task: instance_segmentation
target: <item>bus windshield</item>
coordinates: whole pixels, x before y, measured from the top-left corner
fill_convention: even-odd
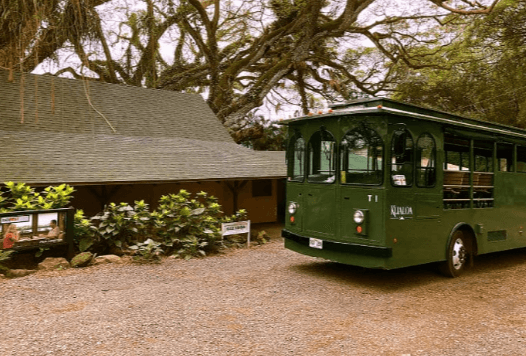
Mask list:
[[[359,127],[348,132],[343,138],[341,142],[341,184],[354,184],[381,185],[383,182],[383,144],[382,140],[376,131],[367,127]]]

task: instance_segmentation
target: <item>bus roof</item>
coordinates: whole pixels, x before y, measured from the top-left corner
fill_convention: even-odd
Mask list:
[[[346,115],[371,114],[377,114],[384,113],[441,123],[452,128],[479,131],[489,134],[526,138],[526,130],[511,126],[477,119],[470,118],[441,111],[422,107],[415,105],[381,97],[360,99],[342,103],[336,103],[329,106],[330,110],[325,113],[311,114],[307,116],[299,117],[282,121],[280,124],[289,125],[298,122],[310,120],[322,120],[337,116]]]

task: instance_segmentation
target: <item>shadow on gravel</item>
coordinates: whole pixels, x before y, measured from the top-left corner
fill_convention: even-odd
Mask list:
[[[431,264],[391,270],[384,270],[370,269],[352,266],[331,262],[318,262],[311,263],[292,266],[291,269],[296,272],[309,275],[315,278],[319,278],[333,280],[353,286],[358,286],[376,289],[383,291],[393,291],[411,288],[445,278],[437,273],[435,266]]]
[[[317,278],[336,281],[354,286],[366,287],[386,292],[403,290],[431,284],[455,284],[467,282],[471,279],[489,276],[496,272],[500,273],[519,268],[526,274],[526,248],[507,251],[477,256],[473,268],[469,268],[460,278],[452,279],[441,275],[435,263],[391,270],[370,269],[325,261],[316,260],[311,263],[299,264],[290,267],[292,271]]]
[[[468,275],[473,274],[477,275],[490,273],[494,271],[503,271],[518,267],[526,271],[526,248],[512,250],[487,254],[475,257],[475,264],[474,268],[470,270]]]

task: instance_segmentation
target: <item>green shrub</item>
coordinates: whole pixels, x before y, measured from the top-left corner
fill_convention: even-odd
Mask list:
[[[176,253],[182,257],[189,258],[196,256],[204,256],[207,252],[216,251],[221,247],[221,236],[219,226],[219,221],[222,215],[221,206],[217,203],[217,199],[213,197],[209,197],[206,192],[199,192],[194,199],[186,190],[181,190],[176,194],[171,194],[161,197],[158,208],[152,214],[152,218],[155,229],[156,236],[162,240],[168,251]]]
[[[66,207],[70,202],[72,198],[72,194],[75,190],[70,186],[66,184],[64,184],[57,186],[52,186],[45,188],[43,193],[43,198],[38,201],[38,207],[42,209],[54,209]],[[40,194],[39,198],[42,197]]]
[[[149,229],[150,215],[148,205],[142,201],[136,201],[133,207],[126,203],[122,203],[118,204],[112,203],[106,206],[103,212],[93,217],[92,219],[98,235],[100,237],[99,241],[104,242],[106,246],[110,248],[114,246],[121,248],[125,248],[135,242],[144,240]]]
[[[159,262],[161,259],[161,255],[165,254],[160,242],[155,241],[151,239],[147,239],[146,241],[142,242],[138,242],[134,245],[130,246],[129,249],[135,252],[133,259],[137,262]]]
[[[80,209],[75,212],[74,219],[74,225],[75,229],[74,238],[74,243],[77,247],[80,252],[84,252],[86,251],[99,242],[98,236],[96,228],[92,225],[91,220],[85,217],[83,210]]]
[[[9,268],[6,267],[2,265],[2,262],[5,261],[9,260],[11,256],[10,255],[15,251],[11,250],[0,250],[0,273],[5,274],[9,272]]]
[[[7,191],[0,193],[0,213],[4,212],[34,210],[64,208],[71,200],[74,189],[65,183],[59,186],[52,186],[45,188],[42,193],[38,193],[31,187],[24,183],[6,182],[4,184]]]
[[[206,255],[217,251],[224,246],[222,239],[220,227],[222,222],[233,221],[239,221],[246,216],[246,211],[241,210],[231,217],[225,217],[221,206],[215,197],[209,195],[205,192],[198,193],[193,197],[185,190],[180,190],[178,194],[171,194],[161,197],[158,208],[151,214],[155,230],[155,235],[162,241],[167,252],[174,253],[183,258],[187,259]]]
[[[6,261],[10,259],[10,255],[15,251],[11,250],[0,250],[0,263],[4,261]]]
[[[124,203],[111,203],[105,207],[103,211],[90,219],[84,216],[83,210],[76,210],[74,220],[74,243],[78,251],[83,252],[89,250],[100,252],[116,247],[123,249],[129,248],[135,251],[138,260],[154,260],[162,254],[174,254],[187,259],[215,252],[224,246],[220,229],[221,223],[239,221],[246,219],[246,210],[240,210],[231,216],[225,216],[216,198],[204,192],[197,193],[194,197],[184,189],[178,193],[162,196],[157,209],[150,213],[148,204],[143,201],[136,201],[134,206]],[[63,208],[70,203],[74,189],[66,184],[47,187],[40,193],[36,193],[34,189],[24,183],[6,182],[4,192],[0,191],[0,212]]]
[[[105,207],[104,211],[92,218],[91,222],[78,212],[75,217],[76,237],[76,242],[80,251],[84,251],[88,249],[103,250],[115,246],[122,249],[129,249],[135,252],[135,260],[154,260],[162,254],[174,254],[186,259],[199,256],[204,256],[223,247],[220,224],[224,222],[238,221],[246,218],[246,210],[241,210],[231,216],[224,216],[221,206],[215,197],[210,196],[205,192],[201,192],[193,196],[184,189],[175,194],[169,194],[161,197],[157,209],[150,213],[147,204],[142,201],[136,202],[133,207],[126,203],[115,204],[111,203]]]

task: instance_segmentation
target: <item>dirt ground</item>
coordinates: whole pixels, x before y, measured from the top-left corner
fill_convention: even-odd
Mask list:
[[[116,264],[53,272],[41,272],[22,278],[0,281],[0,355],[331,355],[526,355],[526,249],[477,257],[474,268],[461,277],[454,279],[442,277],[431,264],[391,271],[371,270],[337,264],[301,255],[284,249],[278,226],[270,230],[273,240],[265,245],[228,251],[220,255],[187,261],[169,260],[157,265]]]

